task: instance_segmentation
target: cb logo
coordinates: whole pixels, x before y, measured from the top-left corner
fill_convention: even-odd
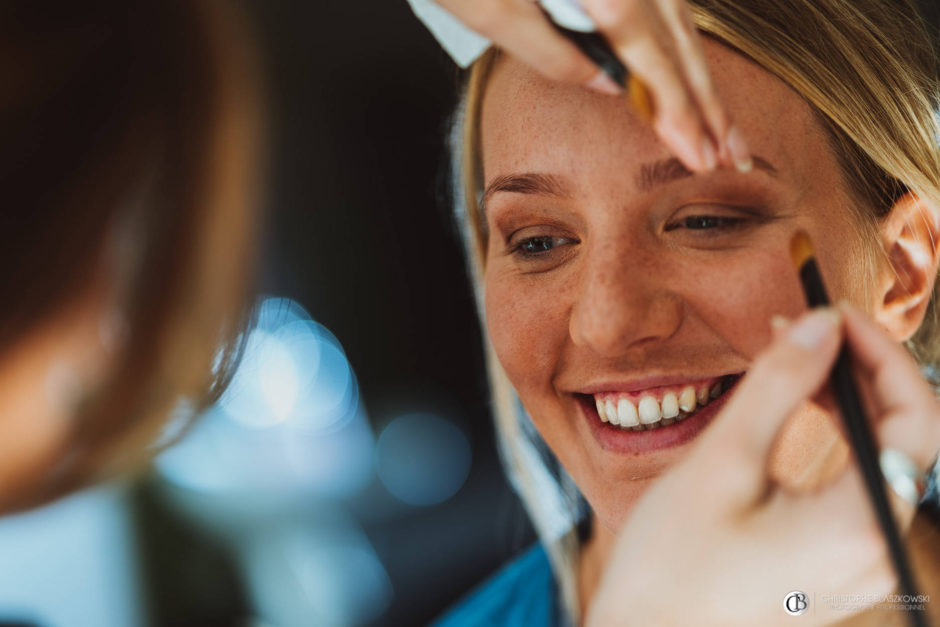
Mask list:
[[[798,616],[803,614],[808,608],[809,602],[806,594],[799,591],[791,591],[785,596],[783,604],[786,612],[792,616]]]

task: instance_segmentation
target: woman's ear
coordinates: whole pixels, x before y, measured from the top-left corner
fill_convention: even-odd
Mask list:
[[[907,193],[896,202],[880,225],[880,238],[887,256],[888,266],[882,274],[874,316],[898,342],[909,339],[920,326],[931,298],[937,275],[940,258],[940,216],[935,208],[912,193]]]

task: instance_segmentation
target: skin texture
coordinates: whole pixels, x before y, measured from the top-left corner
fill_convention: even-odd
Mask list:
[[[772,339],[771,316],[796,317],[806,305],[788,253],[791,238],[799,228],[808,232],[831,297],[848,300],[875,317],[900,341],[920,323],[882,321],[892,271],[880,266],[874,274],[862,252],[863,243],[836,160],[810,108],[783,83],[758,66],[710,39],[704,49],[720,96],[754,150],[755,169],[746,175],[729,168],[682,176],[658,185],[643,184],[644,167],[672,158],[668,149],[622,99],[600,96],[580,88],[551,83],[512,58],[500,61],[487,87],[481,122],[486,215],[489,238],[484,281],[488,330],[501,363],[544,439],[574,478],[595,512],[595,534],[584,553],[580,575],[583,603],[587,599],[614,543],[614,533],[628,520],[634,504],[661,475],[689,454],[696,440],[671,449],[626,456],[603,449],[593,437],[573,393],[600,383],[627,383],[644,377],[679,375],[692,380],[744,371]],[[788,418],[766,460],[769,477],[790,490],[814,489],[844,467],[848,451],[834,420],[818,405],[809,402]],[[506,183],[506,177],[525,174],[549,175],[555,183],[553,192]],[[694,215],[739,219],[736,223],[711,222],[711,229],[692,229],[684,220]],[[524,257],[524,243],[537,254]]]

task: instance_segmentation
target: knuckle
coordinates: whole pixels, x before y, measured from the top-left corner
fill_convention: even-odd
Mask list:
[[[472,29],[483,34],[487,34],[492,32],[505,22],[507,15],[507,11],[503,2],[499,0],[482,2],[476,4],[471,11],[469,11],[463,19],[466,25]]]

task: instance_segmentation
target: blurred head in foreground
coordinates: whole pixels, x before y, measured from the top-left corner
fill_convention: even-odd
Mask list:
[[[676,161],[626,101],[547,81],[517,61],[492,51],[477,61],[469,77],[458,134],[461,203],[458,207],[490,344],[489,363],[500,442],[511,475],[551,556],[569,609],[577,612],[579,577],[598,538],[611,538],[630,515],[631,506],[656,479],[682,458],[755,355],[771,341],[771,315],[796,316],[806,305],[789,257],[789,242],[797,228],[809,232],[832,297],[851,300],[868,312],[927,367],[938,365],[940,338],[935,290],[940,232],[940,162],[936,55],[912,3],[901,0],[696,0],[690,3],[718,91],[754,152],[754,170],[746,174],[728,169],[694,175]],[[809,403],[785,425],[768,465],[772,477],[795,488],[811,488],[844,464],[849,452],[834,423]],[[582,516],[594,522],[594,533],[583,547],[573,529]]]
[[[210,0],[102,0],[78,3],[6,2],[0,8],[0,171],[3,208],[0,212],[0,463],[0,512],[36,505],[92,481],[141,465],[167,417],[197,410],[215,395],[230,369],[251,283],[253,214],[258,145],[257,88],[243,25],[226,2]]]

